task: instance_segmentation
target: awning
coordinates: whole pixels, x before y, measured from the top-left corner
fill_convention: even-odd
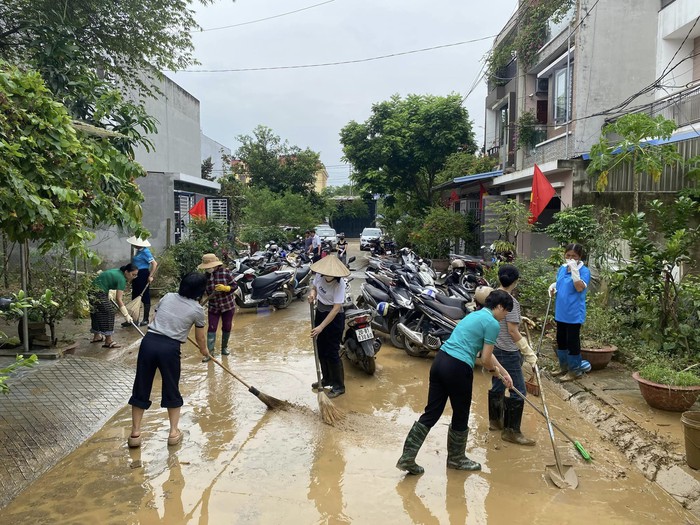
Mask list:
[[[502,170],[488,172],[468,175],[455,178],[453,180],[436,186],[435,189],[438,190],[448,189],[457,187],[477,181],[481,180],[494,178],[503,174]]]

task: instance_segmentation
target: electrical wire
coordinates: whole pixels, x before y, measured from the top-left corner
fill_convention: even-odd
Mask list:
[[[310,64],[283,66],[254,67],[248,68],[214,69],[183,70],[179,70],[178,73],[215,73],[238,72],[281,70],[312,68],[333,66],[360,63],[379,60],[424,52],[463,45],[493,38],[493,35],[449,44],[438,45],[430,47],[372,57],[344,61]]]
[[[278,18],[293,14],[331,3],[337,0],[328,0],[323,2],[302,8],[295,10],[259,19],[257,19],[240,23],[223,26],[192,31],[194,33],[198,33],[214,31],[238,27],[253,24]]]

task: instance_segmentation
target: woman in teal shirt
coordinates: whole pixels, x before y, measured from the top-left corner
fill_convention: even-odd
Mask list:
[[[123,293],[127,283],[133,281],[138,272],[137,267],[130,263],[122,267],[101,272],[93,281],[93,289],[90,293],[91,317],[91,331],[93,335],[92,343],[103,342],[102,348],[116,348],[120,346],[112,340],[114,329],[115,314],[109,299],[109,290],[116,290],[116,296],[115,300],[121,312],[129,323],[134,322],[123,302]]]
[[[496,290],[489,294],[482,309],[470,314],[460,321],[448,340],[442,345],[431,366],[428,399],[424,412],[409,432],[404,444],[403,453],[396,466],[410,474],[422,474],[425,470],[415,462],[416,456],[430,430],[440,418],[449,398],[453,413],[452,419],[448,434],[448,446],[447,467],[460,470],[481,470],[480,464],[468,458],[465,454],[468,432],[468,423],[472,394],[473,368],[477,354],[481,352],[484,367],[497,377],[501,377],[507,388],[512,388],[512,380],[510,376],[493,355],[493,350],[500,328],[500,322],[513,309],[513,298],[504,290]]]

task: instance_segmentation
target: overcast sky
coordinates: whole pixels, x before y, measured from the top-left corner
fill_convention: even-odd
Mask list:
[[[167,73],[180,85],[201,101],[201,128],[205,134],[235,151],[239,145],[235,136],[251,133],[258,124],[266,125],[291,144],[318,151],[329,172],[329,185],[347,184],[348,166],[343,164],[338,131],[352,119],[362,123],[369,117],[372,104],[388,99],[392,95],[422,94],[445,95],[455,92],[465,96],[481,73],[484,57],[492,45],[493,37],[473,43],[360,63],[311,68],[219,73],[191,72]],[[194,35],[195,55],[202,64],[191,69],[231,69],[302,65],[357,60],[488,37],[497,34],[516,9],[517,0],[492,0],[485,2],[470,0],[316,0],[218,0],[213,6],[196,5],[198,22],[205,29],[243,23],[323,4],[289,15],[231,28],[199,32]],[[464,103],[473,121],[478,143],[482,142],[486,86],[482,79]]]

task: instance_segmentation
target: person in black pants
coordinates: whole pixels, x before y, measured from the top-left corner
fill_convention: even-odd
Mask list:
[[[493,375],[501,378],[508,388],[512,388],[512,380],[510,376],[493,355],[493,350],[500,328],[499,323],[513,307],[513,299],[506,291],[496,290],[489,294],[482,309],[474,312],[462,319],[438,352],[430,369],[430,378],[427,404],[423,413],[410,430],[404,444],[402,455],[396,464],[397,468],[414,475],[423,473],[424,469],[415,462],[416,456],[430,430],[440,418],[449,399],[453,412],[451,424],[448,431],[447,452],[447,468],[472,471],[481,470],[481,465],[467,457],[465,453],[468,436],[468,423],[472,394],[473,368],[477,353],[481,351],[483,365]]]

